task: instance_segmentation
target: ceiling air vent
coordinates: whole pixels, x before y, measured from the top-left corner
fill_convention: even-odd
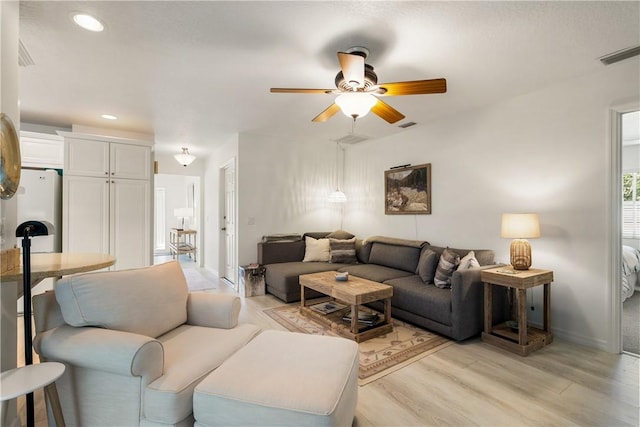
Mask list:
[[[21,40],[19,40],[19,45],[18,60],[19,66],[24,67],[30,66],[31,65],[35,65],[35,64],[31,56]]]
[[[636,46],[617,51],[599,58],[601,62],[605,65],[610,65],[621,61],[630,58],[640,55],[640,46]]]
[[[359,143],[367,140],[370,139],[369,137],[360,135],[352,134],[350,134],[334,140],[332,140],[340,144],[346,144],[351,145]]]
[[[408,122],[404,123],[397,126],[404,129],[405,128],[407,128],[413,126],[417,124],[416,122]]]

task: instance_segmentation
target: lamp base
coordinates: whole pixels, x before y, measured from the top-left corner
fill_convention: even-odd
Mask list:
[[[532,264],[531,247],[529,243],[526,239],[514,239],[511,244],[510,249],[510,260],[512,267],[516,270],[528,270]]]

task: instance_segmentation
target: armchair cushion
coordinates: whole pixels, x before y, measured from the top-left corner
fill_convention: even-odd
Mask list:
[[[73,326],[94,326],[144,335],[155,338],[173,329],[187,321],[187,302],[188,288],[182,269],[176,261],[144,268],[94,273],[65,277],[56,283],[55,295],[66,323]]]

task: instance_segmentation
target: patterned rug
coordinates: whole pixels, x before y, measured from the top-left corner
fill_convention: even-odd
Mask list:
[[[452,344],[451,340],[392,318],[394,329],[390,333],[359,343],[360,357],[359,384],[363,385],[371,382]],[[263,310],[267,315],[290,331],[321,335],[339,336],[325,326],[299,313],[299,303]]]

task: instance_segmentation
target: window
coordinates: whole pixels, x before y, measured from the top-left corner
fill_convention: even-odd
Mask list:
[[[630,239],[640,239],[640,172],[624,173],[622,178],[623,188],[623,238]]]

